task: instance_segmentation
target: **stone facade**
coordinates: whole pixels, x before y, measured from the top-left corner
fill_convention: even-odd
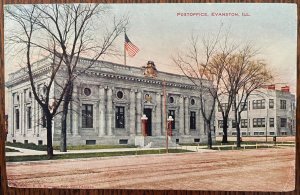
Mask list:
[[[200,110],[199,89],[195,87],[189,79],[184,76],[157,71],[157,77],[149,77],[143,74],[146,69],[117,64],[109,62],[97,61],[92,68],[79,75],[74,84],[73,100],[71,103],[67,121],[67,141],[69,145],[102,144],[135,144],[135,140],[136,136],[142,136],[142,128],[141,118],[144,113],[148,118],[146,131],[148,139],[155,138],[162,138],[166,133],[166,116],[164,113],[164,108],[163,81],[165,80],[167,109],[167,115],[171,115],[175,118],[172,133],[172,138],[173,142],[185,143],[203,143],[207,142],[207,136],[204,130],[204,122]],[[10,100],[8,141],[27,142],[32,142],[37,144],[46,143],[46,132],[41,119],[42,115],[41,110],[32,95],[28,95],[31,90],[27,76],[24,71],[21,70],[10,75],[7,84]],[[42,90],[42,84],[47,81],[48,64],[53,62],[46,59],[35,64],[36,76],[35,81],[37,89]],[[54,145],[59,145],[61,127],[60,120],[60,113],[54,118],[53,125],[53,141]],[[60,90],[59,83],[63,82],[65,77],[65,73],[62,69],[57,76],[56,81],[51,91],[51,97],[58,97]],[[79,60],[79,66],[78,71],[91,61],[83,58]],[[211,98],[207,92],[206,99],[207,107]],[[207,87],[211,87],[211,83],[205,80],[204,83]],[[31,120],[31,126],[26,123]]]
[[[255,91],[249,96],[246,109],[241,113],[241,136],[267,136],[277,136],[296,135],[296,117],[295,96],[289,92],[284,91],[280,90],[270,89],[260,89]],[[216,119],[215,123],[217,128],[216,132],[217,136],[223,136],[222,121],[223,121],[222,114],[216,105]],[[229,115],[228,122],[228,136],[236,136],[234,113],[231,108]],[[225,103],[225,101],[221,103]]]

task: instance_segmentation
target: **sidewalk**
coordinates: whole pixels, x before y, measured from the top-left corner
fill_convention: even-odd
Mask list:
[[[97,149],[77,150],[69,150],[66,152],[61,152],[58,150],[54,150],[54,154],[63,154],[84,153],[94,153],[115,152],[135,151],[148,150],[162,150],[166,148],[113,148],[111,149]],[[6,148],[9,148],[21,151],[19,152],[6,152],[6,156],[20,156],[39,155],[45,155],[48,153],[45,151],[40,151],[28,149],[12,147],[13,146],[6,146]],[[206,150],[207,146],[181,146],[177,147],[169,147],[169,149],[181,149],[190,150],[190,151],[203,153],[204,152],[216,152],[219,150],[213,150],[207,149]],[[264,145],[265,146],[272,147],[275,145],[273,144],[269,144],[263,143],[265,144],[260,144],[254,145],[256,144],[250,145],[246,145],[242,144],[240,148],[246,148],[252,146],[260,146]],[[228,147],[236,147],[236,145],[213,145],[213,147],[217,148]],[[279,145],[284,146],[294,145],[292,144],[277,144]]]
[[[97,149],[77,150],[69,150],[66,152],[61,152],[58,150],[54,150],[54,154],[64,154],[83,153],[94,153],[113,152],[119,152],[132,151],[151,150],[162,150],[166,148],[113,148],[111,149]],[[28,149],[14,147],[10,146],[6,146],[6,148],[9,148],[21,151],[19,152],[6,152],[6,156],[20,156],[39,155],[45,155],[48,153],[45,151],[40,151]],[[215,150],[213,150],[203,149],[207,146],[181,146],[179,147],[169,147],[169,149],[183,149],[192,151],[197,152],[215,152]]]

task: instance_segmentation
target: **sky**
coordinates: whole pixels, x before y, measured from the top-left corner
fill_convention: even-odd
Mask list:
[[[173,73],[182,73],[179,69],[172,61],[171,57],[184,50],[188,47],[189,39],[190,35],[207,36],[217,34],[221,24],[229,32],[230,38],[237,42],[245,43],[249,42],[259,49],[259,56],[266,61],[275,76],[275,83],[289,84],[293,93],[295,93],[296,79],[296,62],[297,36],[296,32],[297,26],[297,9],[296,4],[230,4],[226,3],[220,4],[207,3],[203,4],[113,4],[109,5],[110,11],[110,15],[106,17],[128,15],[130,22],[126,30],[128,36],[132,43],[136,45],[140,50],[133,58],[127,56],[127,65],[140,67],[146,65],[148,60],[154,61],[158,70]],[[6,80],[8,73],[13,72],[20,67],[14,59],[6,57]],[[116,39],[115,45],[119,50],[122,55],[123,52],[124,34]],[[124,63],[123,57],[115,57],[105,56],[104,60],[110,61],[122,64]],[[200,13],[206,16],[180,16],[185,13]],[[218,13],[231,13],[235,16],[219,16]],[[5,26],[10,25],[10,21],[6,21]]]
[[[296,78],[296,66],[297,36],[296,32],[297,26],[297,17],[296,4],[213,4],[209,3],[205,4],[158,4],[112,5],[112,11],[119,14],[124,13],[129,15],[130,20],[130,24],[126,31],[129,38],[141,51],[133,58],[127,57],[127,65],[140,66],[145,65],[148,60],[154,61],[158,70],[169,72],[180,73],[180,71],[172,61],[171,57],[188,47],[189,39],[192,34],[201,36],[205,36],[217,33],[221,25],[228,29],[231,39],[238,42],[249,42],[259,49],[260,57],[265,60],[275,76],[274,83],[286,83],[291,86],[293,92],[295,92]],[[200,13],[208,15],[206,16],[178,16],[178,13]],[[216,16],[216,13],[236,13],[240,16]],[[123,63],[123,58],[113,60],[114,62]],[[123,38],[119,40],[120,49],[122,49]],[[243,12],[251,16],[242,16]]]

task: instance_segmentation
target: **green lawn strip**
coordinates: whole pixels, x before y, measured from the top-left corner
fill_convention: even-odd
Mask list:
[[[214,145],[213,150],[242,150],[253,149],[268,148],[278,148],[277,146],[271,145],[272,146],[264,145],[253,145],[251,146],[247,146],[243,147],[245,146],[237,147],[235,146],[231,147],[233,146],[229,146],[215,147]]]
[[[162,154],[166,152],[165,148],[160,150],[140,150],[132,151],[112,152],[91,153],[80,153],[60,154],[54,155],[52,160],[63,159],[76,159],[81,158],[102,157],[120,156],[135,155],[156,154]],[[48,155],[32,155],[30,156],[6,156],[6,161],[9,162],[34,161],[47,160],[49,160],[47,156]],[[169,153],[176,153],[193,152],[193,151],[178,149],[169,149]]]
[[[21,152],[18,150],[9,148],[5,148],[5,152]]]
[[[6,142],[6,146],[9,146],[19,148],[29,149],[41,151],[47,151],[47,146],[45,145],[37,145],[33,143],[24,144],[19,142],[14,143],[10,142]]]
[[[67,150],[80,150],[97,149],[105,149],[122,148],[134,148],[137,146],[131,145],[81,145],[77,146],[67,146]],[[33,143],[24,144],[19,142],[14,143],[8,142],[6,142],[6,145],[18,148],[22,148],[35,150],[42,151],[47,151],[47,146],[45,145],[37,145]],[[60,146],[53,146],[54,151],[55,150],[59,150],[60,148]]]
[[[221,146],[232,145],[236,145],[236,141],[228,141],[228,143],[222,143],[221,141],[217,141],[212,145],[215,146]],[[264,144],[267,142],[261,141],[242,141],[241,144],[246,145],[253,145],[260,144]],[[195,143],[187,144],[189,143],[179,143],[180,146],[207,146],[207,143],[203,143],[199,144]],[[294,142],[277,142],[277,144],[292,144],[296,142]],[[275,142],[268,141],[267,144],[275,144]]]
[[[122,148],[136,148],[136,146],[132,145],[80,145],[76,146],[67,146],[67,150],[80,150],[97,149],[105,149]],[[59,150],[60,148],[60,146],[53,146],[54,150]]]

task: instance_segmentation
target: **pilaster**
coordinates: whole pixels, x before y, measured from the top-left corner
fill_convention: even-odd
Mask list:
[[[141,135],[141,124],[142,110],[141,105],[142,107],[141,102],[141,92],[139,91],[137,92],[136,101],[136,107],[137,111],[136,116],[136,121],[137,127],[136,125],[137,130],[136,128],[137,132],[137,135]]]
[[[185,106],[184,108],[185,112],[184,117],[185,123],[184,121],[185,127],[185,134],[188,135],[190,134],[190,130],[189,117],[189,98],[187,97],[185,97],[184,102]]]
[[[111,136],[113,135],[112,128],[112,115],[113,117],[112,110],[113,110],[112,103],[112,90],[113,89],[109,88],[107,90],[107,113],[106,111],[107,115],[107,123],[106,125],[107,129],[107,133],[110,137]]]
[[[136,91],[132,90],[130,92],[130,109],[129,107],[130,111],[130,135],[135,135],[136,133],[136,127],[135,129],[136,121],[136,117],[135,102],[136,102],[135,99],[136,97],[135,92]]]
[[[161,95],[162,94],[158,93],[156,95],[156,118],[155,116],[156,120],[156,134],[154,135],[159,136],[162,134],[162,128],[161,130],[162,125],[162,121],[161,118],[162,120],[161,116],[162,112],[161,106],[162,108],[161,99]]]
[[[79,114],[79,108],[78,91],[77,86],[74,86],[73,91],[73,98],[74,96],[72,103],[72,132],[73,136],[78,136],[79,132],[78,134],[79,129],[78,131],[79,123],[79,119],[78,121],[79,117],[78,118]]]
[[[180,135],[184,135],[185,134],[184,119],[185,114],[184,111],[184,100],[183,96],[180,96],[179,101],[180,106],[179,111],[179,133]]]
[[[105,90],[104,88],[100,86],[99,89],[99,130],[98,134],[99,138],[101,136],[105,136],[105,111],[106,113],[105,106]]]

